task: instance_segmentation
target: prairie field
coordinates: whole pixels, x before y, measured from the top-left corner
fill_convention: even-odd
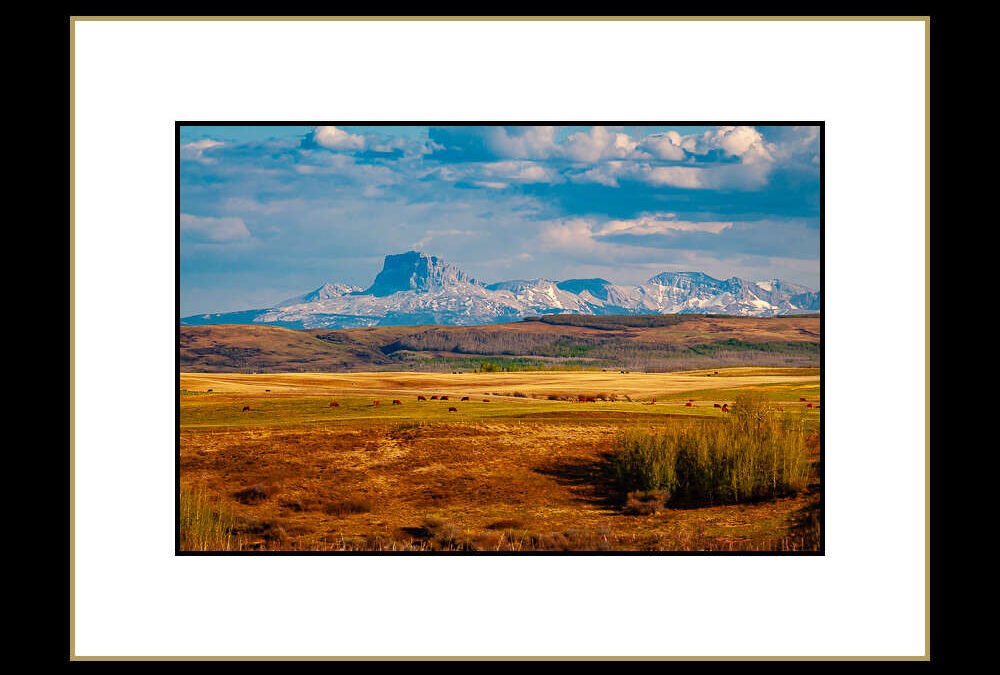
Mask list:
[[[181,550],[394,551],[811,551],[819,548],[819,457],[820,377],[818,368],[739,367],[656,373],[611,370],[432,373],[410,372],[277,373],[181,373],[180,382]],[[747,456],[716,449],[741,443],[719,440],[750,405],[777,419],[770,433],[781,434],[796,465],[786,487],[780,488],[773,458],[761,491],[733,493]],[[640,491],[622,477],[622,453],[629,449],[631,460],[662,462],[657,452],[670,452],[669,483],[643,483]],[[712,472],[719,487],[697,492],[699,501],[684,500],[683,476],[672,472],[696,454],[676,454],[673,446],[697,448],[705,472]]]

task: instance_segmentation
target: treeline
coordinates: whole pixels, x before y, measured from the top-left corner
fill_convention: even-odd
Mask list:
[[[494,355],[525,355],[568,358],[586,357],[590,351],[604,344],[605,338],[582,336],[570,338],[542,333],[523,333],[511,331],[477,331],[430,330],[400,338],[380,348],[385,355],[401,351],[440,351],[461,354]]]
[[[525,317],[523,321],[532,321],[555,325],[562,325],[603,330],[619,330],[629,328],[648,328],[672,326],[694,318],[702,318],[709,315],[612,315],[602,316],[571,314],[557,314],[534,317]]]

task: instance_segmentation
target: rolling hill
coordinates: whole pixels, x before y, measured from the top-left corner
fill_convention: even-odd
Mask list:
[[[473,326],[430,325],[298,330],[276,326],[239,324],[180,326],[180,370],[187,372],[320,372],[389,370],[445,371],[485,369],[508,370],[567,368],[619,368],[652,372],[729,365],[784,366],[816,367],[819,363],[820,316],[750,317],[691,315],[637,316],[621,315],[603,316],[555,315],[516,322]]]

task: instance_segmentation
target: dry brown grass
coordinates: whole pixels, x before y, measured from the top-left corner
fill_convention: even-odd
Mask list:
[[[509,378],[502,390],[533,392],[540,383],[568,387],[564,374],[422,375],[352,373],[353,385],[341,375],[244,376],[184,375],[184,388],[217,389],[212,395],[182,397],[181,486],[202,489],[213,504],[223,505],[235,524],[231,530],[250,549],[274,550],[557,551],[592,550],[815,550],[819,537],[803,523],[801,512],[819,501],[815,487],[796,496],[760,503],[692,509],[669,509],[642,495],[634,495],[635,509],[622,513],[622,498],[602,475],[602,465],[623,425],[665,429],[676,423],[669,407],[632,403],[574,404],[530,398],[511,398],[478,405],[483,410],[503,412],[497,418],[387,419],[354,418],[350,398],[334,413],[327,406],[332,381],[355,392],[374,385],[414,395],[418,392],[479,393],[502,386],[483,384],[483,378]],[[188,414],[207,399],[237,402],[249,397],[261,402],[278,400],[290,410],[315,403],[310,397],[317,387],[327,387],[321,400],[324,418],[295,423],[251,401],[259,416],[249,419],[236,412],[211,424],[187,425]],[[630,391],[684,385],[683,376],[660,375],[658,384],[639,382]],[[396,415],[414,414],[437,403],[394,407]],[[585,379],[581,392],[614,391]],[[702,415],[720,414],[709,405],[695,409]],[[550,406],[567,412],[540,414]],[[818,437],[813,443],[813,460],[818,459]],[[712,378],[695,379],[700,389]],[[741,378],[725,378],[728,387]]]

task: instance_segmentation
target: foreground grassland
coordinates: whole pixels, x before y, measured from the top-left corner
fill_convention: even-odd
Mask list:
[[[376,372],[259,375],[184,373],[181,377],[182,548],[193,550],[544,550],[813,550],[818,547],[819,373],[816,368],[717,368],[677,373],[566,372],[470,373],[455,374]],[[781,434],[784,467],[802,452],[806,460],[781,474],[787,485],[767,487],[768,473],[750,492],[754,500],[735,499],[730,489],[699,490],[701,502],[691,503],[692,489],[675,477],[672,467],[700,466],[717,477],[723,469],[745,482],[733,467],[746,464],[742,453],[723,450],[736,417],[714,406],[746,401],[748,394],[772,415],[768,433]],[[671,469],[656,468],[657,482],[623,483],[615,456],[625,446],[648,453],[657,468],[666,456]],[[689,446],[680,456],[657,448],[679,437]],[[448,400],[416,400],[444,395]]]

